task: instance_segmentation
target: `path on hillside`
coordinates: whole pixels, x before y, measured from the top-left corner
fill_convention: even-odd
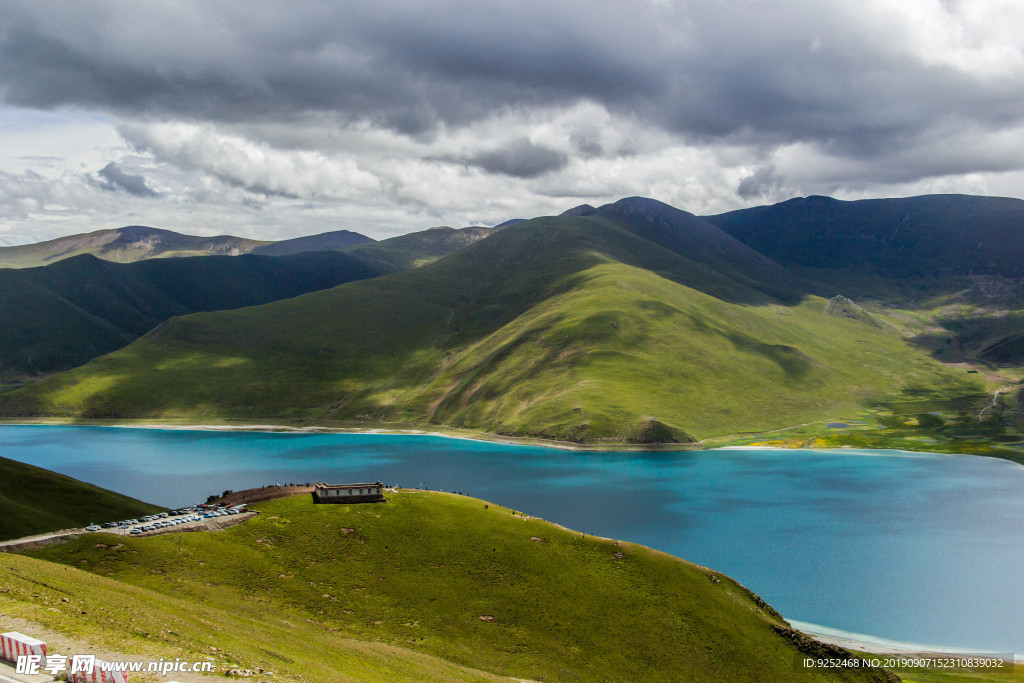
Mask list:
[[[983,408],[978,415],[978,421],[982,423],[986,411],[997,407],[999,398],[1001,394],[1009,391],[1015,387],[1012,386],[1008,386],[995,391],[993,397],[991,404]]]
[[[15,549],[23,546],[27,547],[36,545],[40,547],[56,541],[87,533],[91,533],[84,529],[67,529],[55,531],[3,541],[0,541],[0,552],[9,552]]]
[[[801,424],[788,426],[776,429],[751,432],[741,432],[724,436],[716,437],[709,437],[693,443],[696,445],[701,445],[708,441],[725,440],[730,440],[738,438],[745,438],[748,436],[757,436],[785,431],[816,424],[832,422],[834,419],[823,419]]]

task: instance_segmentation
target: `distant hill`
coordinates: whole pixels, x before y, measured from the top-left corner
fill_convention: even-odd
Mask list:
[[[374,240],[364,235],[346,230],[339,230],[320,234],[301,237],[269,243],[253,248],[250,253],[261,255],[275,256],[288,255],[313,251],[336,250],[355,245],[374,242]]]
[[[100,523],[125,519],[158,512],[162,508],[62,475],[30,465],[0,457],[0,541],[62,529],[83,527],[94,522]]]
[[[496,232],[498,228],[472,227],[457,229],[446,227],[437,227],[375,242],[360,244],[346,249],[346,251],[389,272],[397,272],[431,263],[443,257],[458,251]]]
[[[874,402],[976,395],[986,390],[983,378],[943,366],[909,337],[922,327],[898,319],[893,325],[825,314],[827,299],[807,294],[803,279],[705,220],[652,200],[632,197],[583,215],[538,218],[511,225],[429,265],[257,307],[177,317],[118,352],[0,397],[0,412],[9,415],[61,415],[83,417],[218,419],[223,418],[386,421],[442,425],[594,444],[624,442],[693,442],[715,436],[778,428],[827,418]],[[380,247],[379,243],[351,248],[353,255]],[[418,235],[456,236],[456,230]]]
[[[288,255],[314,251],[333,250],[373,241],[368,237],[351,231],[343,230],[273,242],[229,236],[201,237],[186,235],[171,231],[143,226],[123,227],[64,237],[34,244],[5,247],[0,247],[0,268],[22,268],[42,266],[83,254],[89,254],[108,261],[127,263],[158,258],[217,255],[234,256],[250,253],[265,255]]]
[[[1024,367],[1024,201],[1018,199],[957,195],[930,195],[911,198],[843,201],[817,196],[794,199],[774,205],[751,208],[705,218],[752,248],[793,269],[815,283],[811,290],[826,297],[838,294],[866,297],[919,310],[932,319],[933,329],[918,339],[940,359],[952,362],[977,361],[999,367]]]
[[[251,306],[378,275],[381,271],[351,256],[338,252],[320,252],[282,257],[256,256],[156,259],[122,265],[82,254],[45,267],[21,269],[0,269],[0,378],[23,377],[69,369],[124,346],[169,318],[195,312]]]
[[[34,244],[5,247],[0,247],[0,268],[20,268],[41,266],[82,254],[90,254],[105,260],[124,263],[159,257],[210,255],[237,255],[249,252],[267,242],[230,236],[198,237],[180,234],[172,231],[142,226],[128,226],[122,228],[105,230],[59,238]]]
[[[730,212],[704,218],[757,251],[782,264],[817,269],[853,269],[893,278],[938,278],[969,275],[996,275],[1013,278],[1024,277],[1024,201],[1018,199],[957,195],[932,195],[908,198],[844,201],[818,196],[792,199],[781,203]]]

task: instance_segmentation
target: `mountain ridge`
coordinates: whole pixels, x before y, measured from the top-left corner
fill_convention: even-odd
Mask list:
[[[24,377],[69,369],[127,344],[169,318],[199,311],[235,308],[254,305],[329,287],[354,279],[378,276],[381,271],[342,252],[318,252],[280,257],[249,255],[144,260],[125,264],[102,260],[90,254],[81,254],[44,267],[0,270],[0,376]]]
[[[806,422],[884,398],[981,394],[982,381],[944,367],[908,341],[900,329],[824,314],[825,300],[800,291],[800,279],[703,220],[649,199],[582,216],[545,217],[518,223],[428,265],[259,307],[178,317],[122,350],[0,398],[0,410],[9,415],[64,415],[89,418],[263,418],[376,421],[434,424],[582,443],[663,441],[691,443],[708,437]]]
[[[1024,199],[950,194],[888,199],[846,201],[820,196],[791,199],[777,204],[750,208],[703,217],[757,251],[786,265],[823,269],[859,268],[896,278],[993,274],[1016,278],[1024,277]]]
[[[43,266],[83,254],[90,254],[105,260],[122,263],[128,263],[154,258],[215,255],[234,256],[250,253],[269,255],[281,255],[340,248],[373,240],[358,233],[342,230],[275,242],[224,235],[209,237],[194,236],[147,226],[133,225],[62,237],[26,245],[0,247],[0,268],[19,268]]]

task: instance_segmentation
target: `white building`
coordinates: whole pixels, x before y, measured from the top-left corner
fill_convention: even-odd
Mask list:
[[[314,503],[347,503],[380,502],[386,501],[383,495],[383,486],[382,482],[332,485],[316,482],[312,494]]]

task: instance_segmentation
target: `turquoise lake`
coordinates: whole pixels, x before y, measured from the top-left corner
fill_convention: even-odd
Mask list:
[[[210,494],[276,483],[370,481],[459,492],[499,503],[580,531],[642,543],[729,574],[753,590],[790,619],[898,641],[1008,653],[1024,654],[1024,467],[997,459],[881,451],[724,450],[665,453],[587,453],[422,436],[226,432],[54,426],[0,426],[0,455],[53,470],[148,501],[172,507],[205,500]]]

